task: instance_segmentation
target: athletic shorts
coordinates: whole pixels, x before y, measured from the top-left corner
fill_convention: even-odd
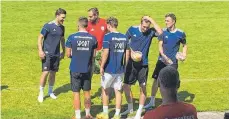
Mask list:
[[[60,57],[58,56],[50,56],[46,55],[45,57],[46,58],[42,60],[42,72],[45,71],[53,71],[58,72],[59,68]]]
[[[168,65],[166,65],[160,60],[158,60],[156,64],[156,66],[153,73],[152,78],[153,78],[157,80],[159,73],[161,69],[167,66]],[[177,69],[178,68],[178,64],[171,64],[173,65],[169,65]]]
[[[124,74],[116,74],[104,73],[103,77],[102,75],[101,78],[101,86],[105,89],[109,88],[110,87],[114,88],[116,90],[121,90],[122,88],[122,83],[124,76]]]
[[[86,73],[80,73],[74,72],[70,72],[71,86],[72,91],[75,92],[80,92],[81,88],[83,91],[90,91],[91,89],[91,74],[90,72]]]
[[[148,65],[143,65],[141,64],[142,62],[141,63],[135,62],[134,61],[130,59],[127,65],[126,70],[125,76],[124,79],[124,83],[126,84],[133,85],[137,82],[135,81],[138,81],[140,85],[146,85],[148,74]]]

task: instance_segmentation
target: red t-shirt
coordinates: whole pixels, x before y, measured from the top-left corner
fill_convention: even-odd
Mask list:
[[[181,102],[177,102],[175,103],[166,105],[162,105],[153,110],[146,112],[145,116],[144,114],[144,119],[197,119],[197,114],[196,109],[193,105]]]
[[[88,22],[88,25],[87,30],[91,35],[95,36],[98,42],[98,45],[97,50],[103,49],[102,48],[103,41],[104,35],[105,35],[107,31],[107,27],[106,20],[101,18],[99,18],[98,22],[95,24],[90,23],[92,22]]]

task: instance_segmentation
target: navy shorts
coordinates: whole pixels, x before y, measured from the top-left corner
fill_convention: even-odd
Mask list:
[[[127,65],[126,71],[124,79],[124,83],[126,84],[133,85],[137,82],[135,81],[138,81],[140,85],[142,85],[140,84],[146,85],[148,74],[148,65],[142,65],[142,62],[135,62],[131,59],[130,59]]]
[[[86,73],[80,73],[74,72],[70,72],[71,86],[72,91],[75,92],[80,92],[81,88],[83,91],[90,91],[91,89],[91,74],[90,72]]]
[[[166,65],[160,60],[158,60],[156,64],[156,66],[153,73],[152,78],[156,79],[157,80],[159,73],[161,69],[167,66],[168,65]],[[178,68],[178,64],[171,64],[173,65],[169,65],[175,68],[176,70]]]
[[[42,60],[42,72],[45,71],[53,71],[58,72],[59,68],[60,57],[58,56],[50,56],[46,55],[45,57],[46,58]]]

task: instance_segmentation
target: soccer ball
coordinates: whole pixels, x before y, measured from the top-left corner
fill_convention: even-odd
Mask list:
[[[183,54],[184,53],[178,52],[177,51],[176,58],[177,60],[184,61],[185,59],[185,58]]]
[[[136,62],[140,62],[142,59],[142,52],[139,51],[135,51],[131,50],[131,56],[132,60]]]

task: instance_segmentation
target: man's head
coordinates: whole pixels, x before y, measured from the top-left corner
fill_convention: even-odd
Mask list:
[[[107,28],[110,32],[112,28],[115,28],[115,30],[118,26],[118,20],[117,19],[113,17],[110,17],[106,20],[107,24]]]
[[[141,18],[141,31],[144,32],[148,31],[148,29],[150,29],[151,22],[148,20],[143,18],[144,16]]]
[[[88,20],[87,17],[80,17],[78,20],[78,27],[79,29],[82,28],[84,29],[87,28],[88,24]]]
[[[174,26],[176,22],[176,18],[175,14],[171,13],[169,13],[165,15],[165,23],[167,28],[172,28]]]
[[[95,8],[90,8],[88,11],[88,20],[92,22],[93,23],[95,23],[99,17],[99,12],[98,8],[94,7]]]
[[[58,9],[57,9],[55,13],[56,19],[58,23],[59,24],[63,24],[64,21],[66,17],[66,13],[67,14],[65,10],[61,8],[60,8]]]
[[[177,91],[180,86],[179,73],[174,67],[170,66],[167,66],[161,70],[158,77],[158,82],[160,87],[160,91],[162,96],[163,98],[163,96],[171,98],[175,100],[177,99]],[[168,96],[165,96],[166,95]]]

